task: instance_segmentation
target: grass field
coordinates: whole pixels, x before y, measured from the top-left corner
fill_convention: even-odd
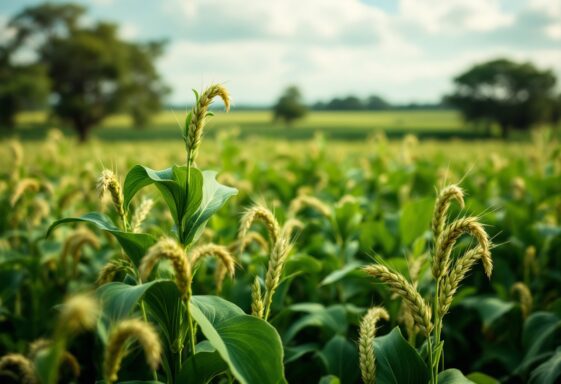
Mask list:
[[[271,112],[267,111],[234,111],[227,114],[219,111],[210,124],[206,134],[212,136],[219,131],[234,129],[239,130],[242,137],[257,136],[292,139],[309,139],[319,130],[330,138],[340,140],[363,140],[375,132],[383,131],[389,138],[400,138],[409,133],[413,133],[420,138],[446,139],[450,138],[475,139],[485,137],[483,133],[474,131],[466,127],[458,113],[454,111],[392,111],[370,112],[311,112],[303,119],[290,126],[280,123],[274,123]],[[142,130],[131,129],[131,120],[127,116],[121,115],[109,117],[101,126],[93,131],[92,135],[102,140],[164,140],[177,138],[178,122],[183,120],[184,113],[180,111],[166,111],[154,117],[151,123]],[[38,139],[44,137],[47,127],[61,127],[53,122],[47,122],[42,112],[25,113],[17,119],[20,129],[19,135],[24,139]]]

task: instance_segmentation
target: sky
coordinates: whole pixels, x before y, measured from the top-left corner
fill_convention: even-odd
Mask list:
[[[173,90],[169,101],[176,104],[193,102],[192,88],[200,89],[214,82],[220,82],[228,87],[236,104],[267,105],[273,103],[287,85],[296,84],[308,102],[327,101],[331,98],[353,94],[362,98],[375,93],[395,103],[435,102],[452,89],[452,78],[476,63],[499,57],[535,62],[539,67],[553,69],[561,80],[561,0],[255,0],[78,0],[88,8],[86,23],[101,19],[119,22],[121,37],[137,41],[168,39],[165,55],[157,62],[161,73]],[[26,6],[41,3],[35,0],[0,0],[0,42],[10,36],[11,31],[5,26],[9,18]]]

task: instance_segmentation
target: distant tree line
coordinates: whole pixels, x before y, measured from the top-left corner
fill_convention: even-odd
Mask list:
[[[86,11],[84,7],[75,4],[46,3],[26,8],[10,20],[9,27],[15,31],[14,37],[0,44],[0,128],[14,128],[16,114],[23,110],[37,108],[48,108],[53,116],[72,125],[81,140],[86,140],[90,131],[111,113],[124,112],[130,114],[136,126],[144,126],[152,114],[161,108],[163,98],[169,91],[156,69],[154,61],[163,54],[164,42],[160,41],[133,43],[122,40],[119,36],[116,24],[101,21],[86,27],[82,21]],[[33,52],[33,60],[23,62],[17,58],[21,51]]]
[[[336,97],[327,102],[317,102],[311,105],[311,110],[324,111],[373,111],[396,110],[409,110],[432,109],[442,109],[448,107],[442,103],[416,103],[394,104],[391,103],[379,95],[372,95],[366,98],[361,98],[353,95],[349,95],[345,97]]]

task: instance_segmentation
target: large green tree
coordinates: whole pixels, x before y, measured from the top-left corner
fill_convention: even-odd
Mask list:
[[[556,78],[552,71],[539,69],[530,63],[519,63],[504,59],[498,59],[475,65],[454,79],[455,89],[454,93],[445,97],[446,102],[459,109],[467,121],[487,125],[495,123],[499,125],[504,137],[508,136],[510,131],[527,129],[539,122],[547,119],[555,89]]]
[[[294,121],[305,116],[307,112],[307,107],[303,104],[302,95],[299,89],[295,86],[288,86],[283,93],[273,108],[274,118],[275,121],[280,120],[284,121],[286,124],[290,125]]]
[[[12,19],[11,26],[17,31],[15,38],[17,45],[36,49],[38,62],[46,67],[50,79],[54,113],[63,120],[71,123],[82,141],[86,140],[91,129],[97,125],[108,115],[117,112],[129,112],[137,125],[144,125],[151,114],[161,108],[161,100],[168,91],[155,68],[154,61],[163,51],[163,42],[152,42],[141,44],[126,42],[119,37],[117,24],[100,22],[88,27],[80,25],[80,20],[86,11],[83,7],[72,4],[54,4],[48,3],[26,9]]]

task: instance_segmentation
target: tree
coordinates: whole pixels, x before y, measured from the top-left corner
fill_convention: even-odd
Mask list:
[[[79,22],[86,9],[72,4],[48,4],[28,8],[12,19],[11,26],[17,30],[15,39],[20,46],[25,42],[37,42],[31,37],[38,36],[42,37],[37,48],[38,62],[47,68],[54,102],[53,109],[56,115],[72,124],[82,142],[86,140],[91,129],[97,125],[108,115],[117,112],[125,112],[130,113],[136,124],[145,124],[150,114],[160,109],[162,99],[168,90],[155,69],[154,60],[163,52],[163,42],[152,42],[145,44],[136,44],[124,41],[119,38],[117,25],[110,23],[100,22],[90,27],[82,27]]]
[[[0,127],[11,130],[15,125],[15,116],[25,108],[37,108],[45,105],[49,91],[49,82],[47,77],[45,68],[40,65],[13,64],[10,57],[0,57]]]
[[[504,138],[511,130],[516,129],[521,130],[528,129],[535,124],[546,119],[556,81],[555,75],[549,70],[540,70],[530,63],[518,63],[503,59],[498,59],[476,65],[454,79],[455,89],[454,93],[445,97],[445,101],[460,110],[466,121],[479,124],[497,123],[500,127]]]
[[[282,120],[289,125],[294,121],[305,116],[307,112],[307,109],[302,100],[302,96],[299,90],[296,86],[289,86],[281,96],[276,104],[273,108],[274,116],[274,121]]]
[[[390,108],[391,107],[389,103],[384,99],[381,97],[377,95],[372,95],[367,99],[366,104],[366,108],[369,110],[385,110]]]

